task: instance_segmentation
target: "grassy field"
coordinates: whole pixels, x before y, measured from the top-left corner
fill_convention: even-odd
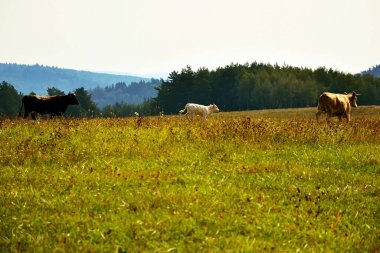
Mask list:
[[[110,119],[1,120],[0,128],[0,252],[236,252],[268,252],[379,252],[380,245],[380,107],[360,107],[354,111],[350,123],[315,121],[315,108],[237,112],[212,115],[205,123],[200,119],[190,122],[180,116]]]

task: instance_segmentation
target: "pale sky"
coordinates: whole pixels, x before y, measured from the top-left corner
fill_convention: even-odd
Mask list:
[[[355,73],[365,70],[380,63],[380,0],[201,0],[5,0],[0,0],[0,63],[38,64],[83,70],[123,72],[137,74],[169,73],[189,65],[195,70],[201,67],[212,69],[234,63],[259,62],[313,68],[323,66],[344,72]]]

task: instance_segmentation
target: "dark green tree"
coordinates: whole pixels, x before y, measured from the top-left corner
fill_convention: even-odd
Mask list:
[[[253,103],[252,92],[255,88],[256,84],[255,74],[248,71],[244,71],[239,79],[239,80],[237,84],[237,101],[239,110],[248,110],[253,108]]]
[[[100,112],[93,100],[92,100],[91,95],[90,93],[82,87],[81,88],[77,88],[74,92],[79,102],[79,105],[77,105],[73,106],[73,105],[69,106],[67,110],[67,114],[68,116],[77,117],[95,117],[100,115]]]
[[[209,104],[214,102],[214,101],[211,82],[211,72],[206,68],[201,68],[195,73],[194,80],[194,91],[191,96],[193,99],[192,103],[193,102],[201,104]]]
[[[240,72],[242,68],[239,68],[239,65],[232,64],[227,66],[224,68],[219,68],[211,74],[211,81],[213,89],[213,101],[217,104],[220,109],[225,110],[239,110],[236,102],[238,99],[237,93],[237,89],[238,77],[240,76]]]
[[[18,93],[16,89],[10,84],[4,81],[0,84],[0,117],[16,117],[18,114],[19,110],[21,106],[22,94]]]
[[[47,92],[49,96],[61,95],[65,95],[65,93],[57,88],[53,87],[49,87],[48,89],[47,87]]]
[[[194,72],[189,65],[179,73],[175,71],[169,74],[167,81],[165,81],[157,88],[158,92],[157,98],[155,99],[155,103],[157,107],[161,107],[165,113],[178,113],[179,110],[183,108],[186,103],[190,102],[195,100],[197,95],[196,88]]]

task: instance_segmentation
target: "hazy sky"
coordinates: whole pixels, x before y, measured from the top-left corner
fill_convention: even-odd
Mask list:
[[[84,70],[124,72],[138,74],[169,73],[189,65],[195,70],[202,66],[211,69],[231,63],[261,62],[275,64],[314,68],[324,66],[346,72],[356,73],[380,63],[380,0],[201,0],[16,0],[0,0],[0,63],[39,64]]]

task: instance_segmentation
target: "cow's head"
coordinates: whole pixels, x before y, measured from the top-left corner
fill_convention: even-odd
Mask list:
[[[218,113],[219,111],[219,107],[218,109],[217,105],[213,104],[210,104],[209,107],[213,113]]]
[[[358,94],[354,91],[351,93],[347,94],[350,102],[350,105],[353,107],[357,107],[357,96],[361,95],[359,94]]]
[[[67,98],[68,96],[68,103],[72,105],[77,105],[79,104],[79,100],[78,102],[76,95],[73,93],[68,93]]]

